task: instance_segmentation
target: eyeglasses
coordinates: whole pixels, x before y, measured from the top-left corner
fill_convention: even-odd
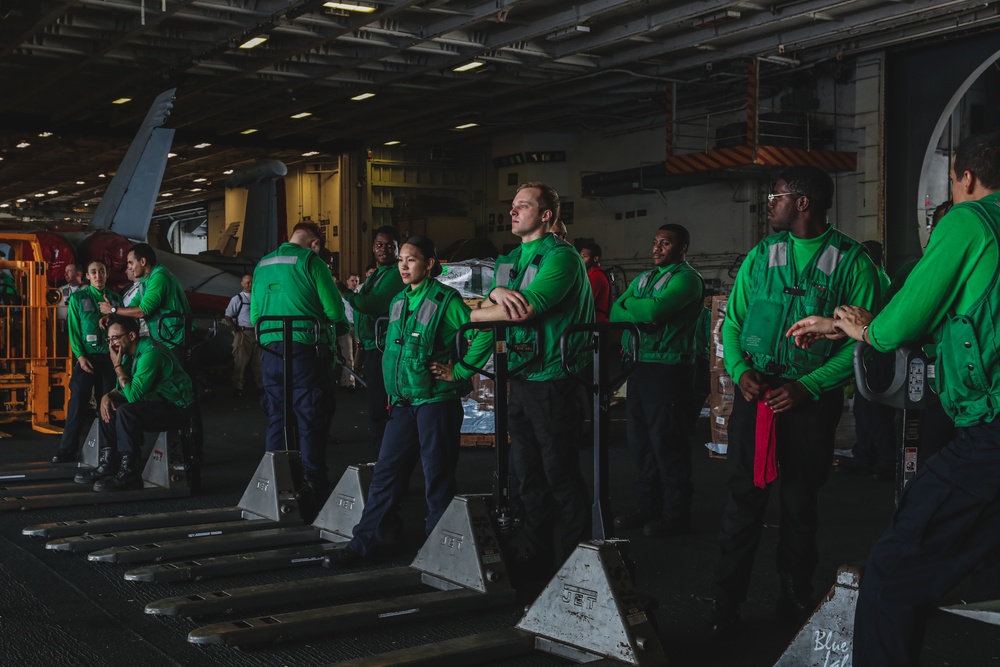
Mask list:
[[[121,338],[127,335],[128,334],[120,334],[116,335],[109,335],[106,340],[110,343],[115,343]]]
[[[780,197],[791,195],[796,196],[802,196],[798,193],[792,192],[786,192],[784,193],[769,193],[767,196],[767,200],[769,205],[773,205],[776,199]]]

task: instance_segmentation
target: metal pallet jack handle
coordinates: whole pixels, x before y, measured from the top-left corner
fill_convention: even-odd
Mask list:
[[[507,438],[508,426],[507,385],[510,378],[522,372],[539,358],[541,330],[535,326],[529,357],[523,362],[513,368],[508,368],[508,355],[511,346],[508,341],[508,331],[513,327],[524,327],[524,325],[501,321],[497,322],[470,322],[462,325],[455,336],[459,362],[462,366],[485,376],[494,381],[494,406],[496,463],[493,480],[494,508],[497,528],[502,533],[508,533],[513,527],[513,518],[510,505],[509,470],[509,446]],[[494,361],[494,372],[466,363],[464,345],[468,331],[479,331],[492,332],[494,339],[493,351]]]
[[[859,340],[854,349],[854,367],[857,389],[861,396],[870,401],[883,404],[902,411],[902,426],[899,438],[896,467],[895,499],[897,503],[906,484],[917,474],[921,420],[921,412],[937,399],[928,380],[934,375],[934,367],[921,348],[901,347],[893,352],[894,374],[888,387],[881,391],[874,391],[869,384],[869,370],[865,360],[867,344]]]
[[[592,539],[604,540],[613,536],[611,521],[610,502],[608,494],[609,485],[608,440],[608,419],[612,389],[625,379],[634,370],[637,360],[639,330],[633,323],[607,322],[572,325],[565,330],[560,339],[560,349],[563,369],[569,376],[582,384],[591,393],[593,400],[593,444],[594,484],[592,514]],[[593,376],[590,381],[575,374],[571,366],[572,361],[569,357],[569,338],[576,333],[589,333],[593,334],[590,346],[594,353]],[[612,336],[616,332],[629,336],[629,344],[624,346],[625,356],[621,375],[613,378],[609,376],[611,356],[618,339]]]
[[[258,341],[261,340],[262,333],[273,333],[276,328],[265,328],[264,325],[270,322],[277,322],[281,324],[282,340],[282,351],[274,350],[262,345],[261,349],[266,353],[274,355],[283,360],[283,391],[284,439],[285,451],[298,450],[298,437],[293,408],[293,382],[292,363],[294,355],[293,348],[293,337],[295,332],[308,332],[312,334],[310,343],[318,348],[320,341],[320,324],[315,318],[282,316],[261,316],[255,324],[255,333]]]

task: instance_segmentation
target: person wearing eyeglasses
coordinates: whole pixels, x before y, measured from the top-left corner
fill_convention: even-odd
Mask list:
[[[94,261],[87,266],[87,274],[90,284],[70,293],[67,303],[67,326],[70,345],[76,361],[73,366],[70,379],[70,396],[64,428],[59,447],[52,458],[53,463],[75,462],[79,449],[84,411],[95,391],[98,398],[114,388],[115,374],[108,356],[109,348],[100,320],[102,316],[99,305],[105,299],[119,307],[123,301],[118,294],[106,289],[107,271],[104,262]]]
[[[834,192],[832,177],[818,167],[798,166],[782,171],[768,199],[768,220],[774,233],[751,250],[737,273],[722,329],[725,369],[738,384],[728,430],[729,495],[719,536],[720,556],[713,582],[712,630],[718,637],[732,633],[739,619],[739,605],[745,600],[769,494],[780,471],[780,521],[776,559],[780,585],[774,614],[781,619],[799,625],[814,609],[812,580],[817,561],[817,496],[832,467],[835,429],[843,409],[843,387],[852,375],[852,346],[828,340],[806,351],[797,347],[784,334],[800,318],[818,313],[829,316],[842,304],[863,304],[870,309],[878,305],[879,283],[873,263],[858,242],[834,228],[827,219]]]
[[[354,310],[356,332],[365,357],[364,375],[370,435],[372,439],[373,460],[377,461],[386,425],[389,403],[382,371],[382,354],[376,346],[375,323],[378,318],[389,316],[389,304],[405,287],[397,265],[400,242],[399,232],[394,227],[385,226],[375,229],[373,239],[373,252],[377,265],[376,271],[367,277],[358,292],[347,291],[343,293],[343,300]]]
[[[114,492],[143,488],[140,458],[144,432],[173,429],[189,420],[194,398],[191,380],[172,351],[157,343],[150,337],[140,337],[138,321],[130,317],[111,316],[107,331],[107,343],[116,381],[115,388],[102,396],[99,406],[101,443],[100,466],[106,474],[97,478],[93,487],[95,491]]]

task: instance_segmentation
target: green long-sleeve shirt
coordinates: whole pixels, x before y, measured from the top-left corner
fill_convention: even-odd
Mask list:
[[[740,332],[748,310],[751,291],[750,282],[755,274],[754,261],[758,254],[751,252],[743,263],[738,273],[727,306],[727,315],[722,328],[725,368],[736,382],[747,371],[753,368],[744,357],[740,337]],[[844,384],[851,376],[853,371],[853,348],[845,343],[841,343],[827,361],[819,368],[797,380],[814,396]],[[858,255],[851,268],[847,284],[842,293],[841,305],[854,304],[870,309],[877,308],[879,285],[876,269],[868,256],[863,253]],[[814,238],[801,239],[789,234],[788,239],[793,255],[793,260],[800,273],[824,243],[828,232]],[[785,344],[792,345],[791,339],[786,339]]]
[[[160,400],[181,407],[189,407],[195,402],[191,380],[173,353],[169,350],[160,346],[147,336],[139,339],[135,355],[127,361],[130,379],[120,390],[125,399],[129,402]]]
[[[998,261],[998,250],[989,234],[976,218],[976,214],[957,205],[940,222],[931,236],[925,254],[915,265],[898,292],[870,325],[868,336],[873,347],[884,352],[925,338],[939,326],[950,311],[966,313],[974,301],[981,297],[988,285]]]
[[[99,305],[106,297],[113,306],[120,307],[122,303],[121,297],[110,290],[100,291],[92,285],[88,285],[70,295],[67,305],[67,326],[72,352],[77,359],[97,354],[108,354],[109,350],[105,331],[101,329],[99,323],[102,316]]]
[[[178,316],[189,315],[191,311],[184,289],[177,277],[162,265],[155,265],[150,274],[141,279],[139,288],[140,300],[137,305],[143,312],[152,337],[171,348],[177,347],[184,342],[184,319]]]
[[[375,322],[378,318],[388,316],[390,302],[405,288],[396,263],[379,267],[375,273],[369,276],[358,292],[348,292],[342,296],[355,312],[355,326],[361,346],[366,350],[376,350],[375,329]]]

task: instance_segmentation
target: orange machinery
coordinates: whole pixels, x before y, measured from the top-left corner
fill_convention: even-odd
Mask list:
[[[62,293],[50,283],[50,262],[45,259],[53,251],[46,247],[45,233],[0,232],[0,242],[5,248],[7,257],[0,260],[0,372],[0,423],[29,420],[36,431],[59,434],[63,430],[51,422],[65,420],[72,357],[64,320],[60,321],[57,314]],[[60,258],[62,264],[72,260],[72,254],[67,258]],[[0,438],[9,436],[0,431]]]

